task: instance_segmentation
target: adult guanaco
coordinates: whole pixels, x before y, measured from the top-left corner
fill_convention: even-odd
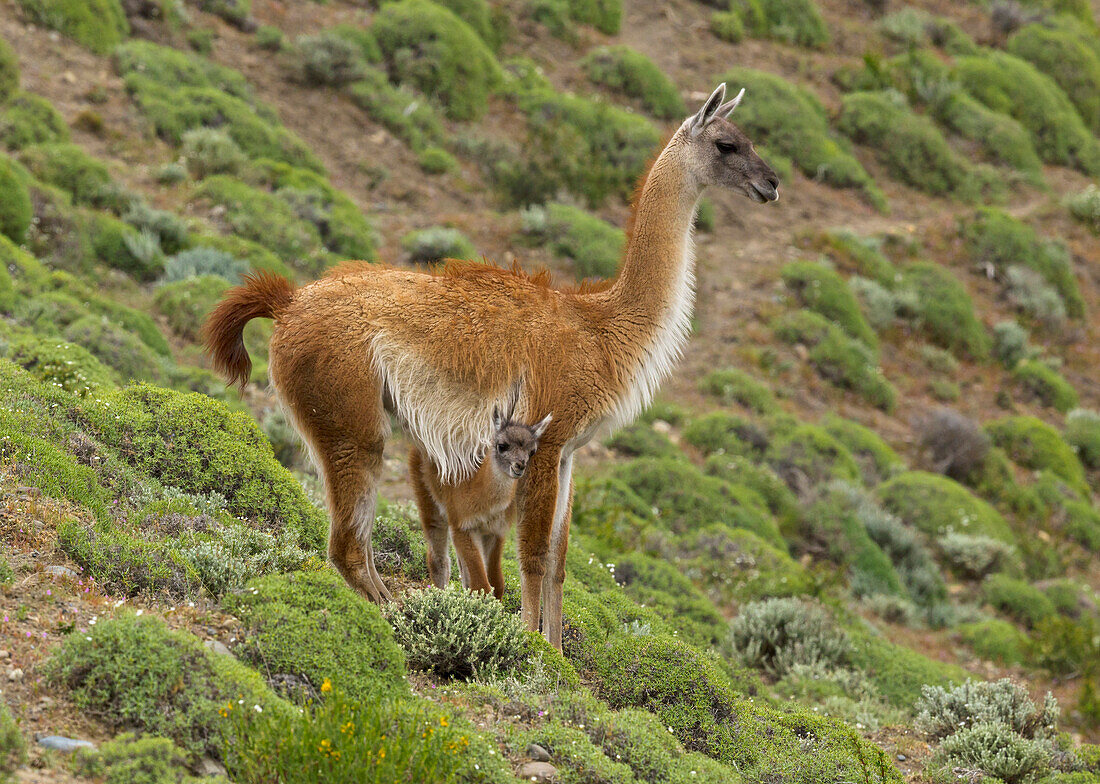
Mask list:
[[[532,426],[513,421],[514,410],[506,414],[497,408],[493,415],[494,438],[480,466],[469,479],[453,484],[444,483],[437,468],[414,446],[410,449],[409,473],[428,546],[428,570],[433,583],[442,589],[450,578],[449,540],[453,538],[463,586],[472,591],[492,591],[499,600],[504,594],[504,583],[501,562],[505,538],[516,520],[515,494],[518,480],[524,476],[528,462],[537,451],[539,439],[553,419],[551,413]]]
[[[632,420],[646,406],[679,357],[688,336],[694,292],[693,218],[702,190],[711,185],[729,188],[760,204],[778,199],[778,179],[742,131],[726,119],[741,101],[744,90],[726,104],[724,83],[675,131],[642,180],[634,202],[629,238],[616,279],[577,291],[550,288],[548,274],[530,275],[486,264],[452,262],[430,273],[363,263],[340,266],[320,280],[296,290],[284,278],[258,273],[227,293],[205,324],[205,340],[215,368],[243,386],[252,367],[241,336],[246,323],[257,316],[276,319],[269,354],[269,375],[289,418],[311,451],[325,479],[331,520],[328,554],[349,584],[375,602],[391,597],[375,569],[371,536],[390,411],[447,483],[464,479],[476,469],[480,451],[492,436],[491,414],[521,378],[525,392],[518,411],[526,422],[554,413],[517,491],[522,618],[530,630],[542,629],[549,642],[560,649],[562,589],[571,512],[573,456],[579,446]]]

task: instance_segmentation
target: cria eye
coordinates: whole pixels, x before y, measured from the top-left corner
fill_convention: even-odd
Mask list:
[[[497,450],[498,454],[504,454],[507,450],[507,445],[503,443],[497,443]]]
[[[717,141],[716,146],[720,153],[724,155],[734,153],[738,151],[738,146],[736,143],[721,141]]]

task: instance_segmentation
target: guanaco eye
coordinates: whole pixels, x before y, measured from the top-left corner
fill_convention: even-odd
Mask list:
[[[497,443],[497,453],[503,455],[507,450],[507,445],[503,443]]]
[[[727,155],[738,151],[738,145],[735,143],[723,141],[717,141],[716,146],[719,152],[723,155]]]

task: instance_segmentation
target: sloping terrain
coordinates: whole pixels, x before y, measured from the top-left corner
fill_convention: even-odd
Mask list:
[[[463,0],[362,3],[255,0],[0,0],[0,780],[165,783],[215,775],[234,782],[502,781],[554,775],[559,782],[1100,782],[1100,403],[1100,31],[1088,0],[881,3],[862,0]],[[359,601],[325,563],[326,518],[317,477],[266,387],[267,322],[248,326],[253,376],[240,399],[210,372],[198,340],[205,313],[248,270],[269,270],[305,283],[346,258],[418,266],[454,256],[549,268],[560,283],[615,275],[633,185],[662,140],[721,80],[748,91],[734,118],[782,177],[781,200],[764,208],[731,193],[708,193],[697,217],[698,287],[692,337],[678,371],[640,421],[581,454],[565,595],[564,657],[518,629],[518,567],[510,556],[504,603],[430,589],[399,436],[389,443],[375,551],[398,604],[383,610]],[[39,734],[90,739],[100,750],[68,756],[37,743]]]

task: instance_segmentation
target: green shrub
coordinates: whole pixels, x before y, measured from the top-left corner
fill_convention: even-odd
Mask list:
[[[622,5],[622,0],[566,0],[569,15],[574,21],[584,24],[590,25],[606,35],[616,35],[619,31],[623,12]]]
[[[887,289],[893,289],[899,281],[898,272],[891,261],[882,253],[882,238],[860,236],[846,229],[828,229],[817,238],[823,250],[840,268],[851,271],[878,283]]]
[[[1033,350],[1029,345],[1029,332],[1014,321],[1002,321],[993,326],[993,354],[1007,369],[1011,370],[1020,362],[1032,354]]]
[[[863,316],[858,303],[844,279],[828,266],[820,263],[802,261],[789,264],[782,269],[784,283],[796,294],[802,305],[839,324],[850,336],[860,340],[873,349],[877,349],[878,343],[877,337]]]
[[[831,479],[839,479],[857,483],[861,477],[859,465],[845,446],[821,427],[806,423],[800,423],[775,435],[768,446],[766,453],[767,461],[784,481],[798,492],[803,493]]]
[[[238,654],[278,680],[284,675],[289,683],[305,681],[299,696],[317,698],[325,679],[352,698],[365,700],[387,695],[403,695],[408,691],[404,676],[405,657],[378,607],[364,601],[334,572],[327,570],[261,577],[248,582],[242,591],[226,597],[226,607],[245,624]]]
[[[755,33],[788,43],[809,47],[820,48],[829,43],[830,37],[828,29],[815,3],[811,0],[749,0],[760,9],[756,18],[762,22],[753,25]]]
[[[697,531],[712,523],[721,523],[753,532],[774,546],[783,548],[783,539],[762,498],[753,491],[703,474],[689,462],[679,459],[640,458],[618,466],[611,473],[654,510],[662,525],[677,534]]]
[[[78,749],[74,756],[73,768],[79,775],[97,779],[106,784],[191,784],[196,781],[188,773],[188,756],[169,739],[155,736],[138,736],[131,733],[124,733],[102,745],[98,750]]]
[[[212,174],[236,174],[246,159],[242,150],[229,134],[224,129],[200,127],[185,131],[181,138],[182,143],[181,154],[186,162],[188,172],[198,180]]]
[[[109,54],[130,32],[128,21],[119,0],[19,0],[20,4],[31,20],[45,27],[57,30],[100,55]]]
[[[966,644],[980,657],[1005,666],[1022,665],[1025,661],[1028,639],[1027,635],[1020,631],[1015,624],[999,619],[991,619],[960,625],[955,631]]]
[[[1050,616],[1039,621],[1032,632],[1028,648],[1030,663],[1044,668],[1057,677],[1093,677],[1100,667],[1100,627],[1092,616],[1086,616],[1077,620],[1056,616]]]
[[[748,780],[763,780],[769,777],[834,784],[843,781],[870,782],[901,782],[900,776],[878,749],[864,742],[838,722],[800,712],[780,713],[739,695],[716,661],[675,639],[660,635],[622,635],[612,638],[600,654],[597,683],[600,695],[613,708],[638,707],[655,713],[689,751],[700,751],[740,772]],[[742,693],[753,688],[747,683],[739,686]]]
[[[284,42],[284,35],[281,29],[268,25],[261,25],[256,29],[255,42],[256,46],[262,49],[276,52],[282,49]]]
[[[1030,226],[1001,210],[994,208],[982,208],[970,219],[961,223],[960,230],[966,241],[967,249],[977,262],[990,265],[1002,273],[1014,265],[1023,265],[1039,274],[1054,287],[1065,302],[1066,311],[1071,317],[1079,318],[1085,316],[1085,306],[1074,272],[1070,255],[1061,243],[1040,238]]]
[[[0,143],[11,150],[19,150],[31,145],[47,143],[67,143],[70,138],[69,128],[63,118],[48,100],[30,93],[18,93],[0,111]]]
[[[285,784],[313,784],[319,780],[331,784],[388,784],[402,780],[430,782],[484,782],[488,784],[508,784],[514,780],[508,763],[497,750],[495,741],[474,729],[469,722],[424,699],[351,700],[336,689],[310,710],[254,714],[228,704],[224,723],[230,727],[231,739],[221,749],[232,780],[241,784],[267,784],[276,780]]]
[[[10,774],[26,762],[26,744],[20,731],[5,702],[0,701],[0,782],[10,782]]]
[[[731,623],[727,645],[745,665],[764,670],[774,677],[782,677],[796,665],[814,668],[830,668],[846,663],[850,645],[847,635],[835,624],[822,607],[795,598],[761,600],[744,606]]]
[[[166,319],[174,332],[192,341],[198,341],[201,337],[200,331],[204,319],[231,286],[224,278],[211,275],[203,275],[159,286],[154,297],[154,306]]]
[[[0,39],[0,104],[7,103],[19,90],[20,73],[18,57],[7,42]]]
[[[875,492],[887,510],[895,514],[904,522],[934,537],[953,531],[975,535],[987,536],[1009,544],[1015,544],[1015,538],[1003,517],[989,504],[973,495],[961,485],[945,477],[918,471],[910,471],[901,474],[877,487]]]
[[[943,535],[937,543],[946,563],[957,573],[969,579],[979,579],[991,573],[1002,571],[1016,563],[1017,557],[1015,548],[1001,541],[987,536],[964,534],[952,531]]]
[[[808,310],[799,310],[780,317],[771,325],[777,337],[785,342],[802,344],[808,346],[810,361],[822,376],[839,387],[855,390],[871,404],[890,412],[896,403],[896,390],[884,377],[871,349],[861,341],[848,337],[839,327],[818,314]]]
[[[423,171],[430,174],[445,174],[458,168],[458,161],[447,151],[439,147],[432,146],[424,149],[418,156],[418,163]]]
[[[402,246],[410,255],[414,263],[438,263],[448,259],[462,259],[469,260],[476,259],[478,255],[473,243],[458,229],[438,226],[412,232],[402,237]]]
[[[30,335],[13,341],[8,347],[7,357],[40,380],[78,396],[84,396],[94,389],[105,386],[113,386],[118,380],[113,370],[104,364],[94,355],[84,347],[49,338]]]
[[[160,358],[136,336],[102,316],[89,315],[76,320],[64,330],[63,335],[69,341],[85,347],[104,364],[114,369],[124,381],[137,380],[159,380],[162,374]]]
[[[994,110],[1006,113],[1018,120],[1031,134],[1036,149],[1045,162],[1072,166],[1091,176],[1100,173],[1100,143],[1090,134],[1071,102],[1054,81],[1027,62],[1005,52],[987,50],[979,55],[958,58],[953,75],[974,97]]]
[[[200,55],[156,44],[150,41],[135,39],[122,44],[114,53],[118,72],[125,77],[140,74],[155,82],[166,86],[189,87],[210,87],[245,100],[252,100],[252,90],[244,76],[238,71],[218,64]]]
[[[704,645],[714,645],[724,635],[726,622],[713,603],[674,565],[664,560],[637,553],[628,553],[616,558],[615,567],[615,581],[622,585],[627,595],[638,604],[652,609],[691,642]]]
[[[214,276],[219,277],[231,283],[237,283],[249,267],[246,263],[221,250],[204,246],[200,246],[176,253],[165,264],[164,273],[160,281],[160,285],[184,281],[203,276]]]
[[[871,204],[880,209],[886,206],[885,198],[867,173],[852,154],[847,144],[831,135],[826,111],[814,94],[773,74],[746,68],[736,68],[722,77],[729,85],[746,87],[748,99],[738,108],[736,122],[754,141],[790,158],[807,177],[817,179],[835,187],[860,189]]]
[[[687,115],[687,109],[674,83],[645,55],[625,45],[598,47],[586,57],[582,64],[589,79],[596,84],[639,100],[642,105],[650,114],[663,119],[680,119]]]
[[[387,616],[394,628],[394,639],[407,652],[409,665],[413,669],[429,671],[442,678],[468,678],[476,675],[510,670],[517,666],[524,657],[526,643],[518,617],[506,612],[502,604],[489,594],[469,593],[459,586],[449,586],[442,590],[432,588],[409,592],[400,607],[393,606],[387,609]]]
[[[340,87],[362,78],[364,70],[363,57],[361,47],[348,38],[330,31],[323,31],[317,34],[299,37],[294,52],[297,59],[296,66],[300,80],[307,85]]]
[[[1071,215],[1079,221],[1085,224],[1093,233],[1100,234],[1100,189],[1095,185],[1090,185],[1082,191],[1069,197],[1066,203]]]
[[[934,759],[949,768],[981,771],[984,775],[1009,784],[1022,784],[1033,781],[1049,770],[1052,748],[1049,741],[1025,739],[1000,723],[980,723],[961,730],[945,739],[941,744]]]
[[[873,484],[892,475],[905,468],[905,463],[897,453],[872,429],[852,420],[830,413],[821,423],[825,430],[848,450],[861,466],[863,478],[867,484]]]
[[[1085,498],[1090,497],[1084,469],[1071,446],[1063,440],[1057,430],[1037,418],[1029,416],[1006,417],[988,424],[986,428],[995,445],[1004,449],[1012,460],[1022,466],[1037,471],[1048,470],[1064,481],[1076,492]]]
[[[97,205],[102,202],[104,190],[111,184],[111,178],[105,165],[98,160],[91,158],[80,146],[64,143],[50,143],[29,146],[22,151],[21,160],[35,177],[41,181],[58,187],[71,193],[74,203]]]
[[[949,270],[931,262],[919,262],[910,265],[903,271],[903,285],[915,292],[917,312],[922,328],[934,342],[959,354],[975,359],[982,359],[989,355],[990,340],[984,326],[975,314],[972,300],[963,285]]]
[[[1008,52],[1030,63],[1050,77],[1063,89],[1088,128],[1094,133],[1100,132],[1100,50],[1067,29],[1050,28],[1041,24],[1030,24],[1021,29],[1008,40],[1006,48]]]
[[[611,760],[600,748],[593,743],[583,729],[567,726],[556,720],[519,734],[512,739],[516,752],[526,749],[530,743],[535,743],[549,752],[551,759],[561,771],[563,781],[583,782],[588,781],[610,784],[633,784],[636,780],[630,768],[624,763]]]
[[[578,207],[559,203],[552,203],[545,206],[533,206],[523,212],[524,233],[546,243],[555,255],[571,258],[574,262],[575,276],[580,279],[595,277],[610,278],[615,276],[626,239],[623,231]]]
[[[557,92],[547,86],[519,89],[516,98],[519,109],[527,117],[528,137],[523,144],[523,159],[510,170],[497,168],[493,176],[502,188],[513,191],[513,201],[523,204],[545,201],[563,187],[586,200],[589,207],[596,207],[614,193],[626,199],[644,170],[649,157],[661,138],[654,126],[644,118],[604,102]]]
[[[1100,468],[1100,414],[1090,410],[1078,408],[1069,412],[1066,418],[1063,436],[1065,440],[1075,451],[1078,457],[1085,466],[1093,469]]]
[[[776,411],[778,407],[774,394],[769,387],[742,369],[732,367],[710,372],[700,380],[698,387],[700,391],[718,398],[725,403],[737,403],[758,414],[767,414]]]
[[[999,610],[1030,627],[1034,627],[1042,620],[1056,614],[1056,610],[1052,601],[1041,591],[1022,580],[1003,574],[994,574],[983,583],[983,593],[985,600]]]
[[[385,73],[378,68],[368,68],[362,78],[348,87],[347,92],[351,100],[371,117],[415,150],[420,150],[429,145],[440,145],[444,140],[443,120],[432,104],[423,100],[404,87],[391,85]]]
[[[24,178],[17,169],[13,161],[5,156],[0,155],[0,232],[17,244],[22,243],[33,217],[30,196]]]
[[[1003,199],[1005,192],[1004,182],[996,175],[973,165],[953,152],[935,124],[928,118],[916,114],[906,105],[904,97],[894,91],[850,93],[843,98],[838,128],[856,142],[880,149],[887,169],[893,177],[917,189],[936,195],[951,195],[964,201],[995,200]]]
[[[1033,182],[1041,183],[1042,164],[1028,132],[1021,123],[1009,116],[986,106],[961,89],[941,89],[931,100],[928,108],[933,116],[948,129],[978,144],[986,156],[993,162],[1013,168],[1024,174]]]
[[[426,94],[438,99],[449,118],[457,120],[475,120],[486,110],[488,96],[499,84],[502,77],[500,68],[492,52],[473,29],[448,9],[426,0],[402,0],[401,2],[384,5],[375,17],[372,29],[392,75],[398,81],[409,81]]]
[[[85,634],[72,634],[45,666],[48,679],[65,688],[79,709],[96,713],[112,728],[134,728],[170,738],[191,753],[215,752],[219,748],[221,727],[217,712],[227,703],[242,700],[247,711],[257,704],[265,711],[286,712],[286,706],[267,689],[259,675],[229,657],[206,651],[198,639],[184,632],[170,630],[162,621],[152,616],[140,617],[128,613],[113,619],[100,621]]]
[[[1025,359],[1016,365],[1012,373],[1013,378],[1028,393],[1046,405],[1062,413],[1066,413],[1077,406],[1079,399],[1075,388],[1055,370],[1039,360]]]
[[[704,465],[705,473],[748,488],[757,493],[780,523],[782,529],[786,531],[801,515],[798,499],[775,471],[751,457],[723,454],[715,454],[708,458]]]
[[[645,423],[638,422],[620,430],[606,442],[607,446],[619,453],[628,457],[640,457],[673,458],[682,456],[681,451],[667,436]]]
[[[745,35],[744,25],[740,17],[736,12],[728,11],[720,11],[711,13],[709,26],[711,32],[720,39],[732,43],[739,43]]]
[[[1049,692],[1041,706],[1035,706],[1026,689],[1006,678],[994,682],[972,681],[950,688],[931,685],[925,687],[915,705],[917,727],[933,739],[945,738],[975,724],[998,723],[1024,738],[1046,738],[1052,736],[1056,728],[1059,713],[1056,701]]]

